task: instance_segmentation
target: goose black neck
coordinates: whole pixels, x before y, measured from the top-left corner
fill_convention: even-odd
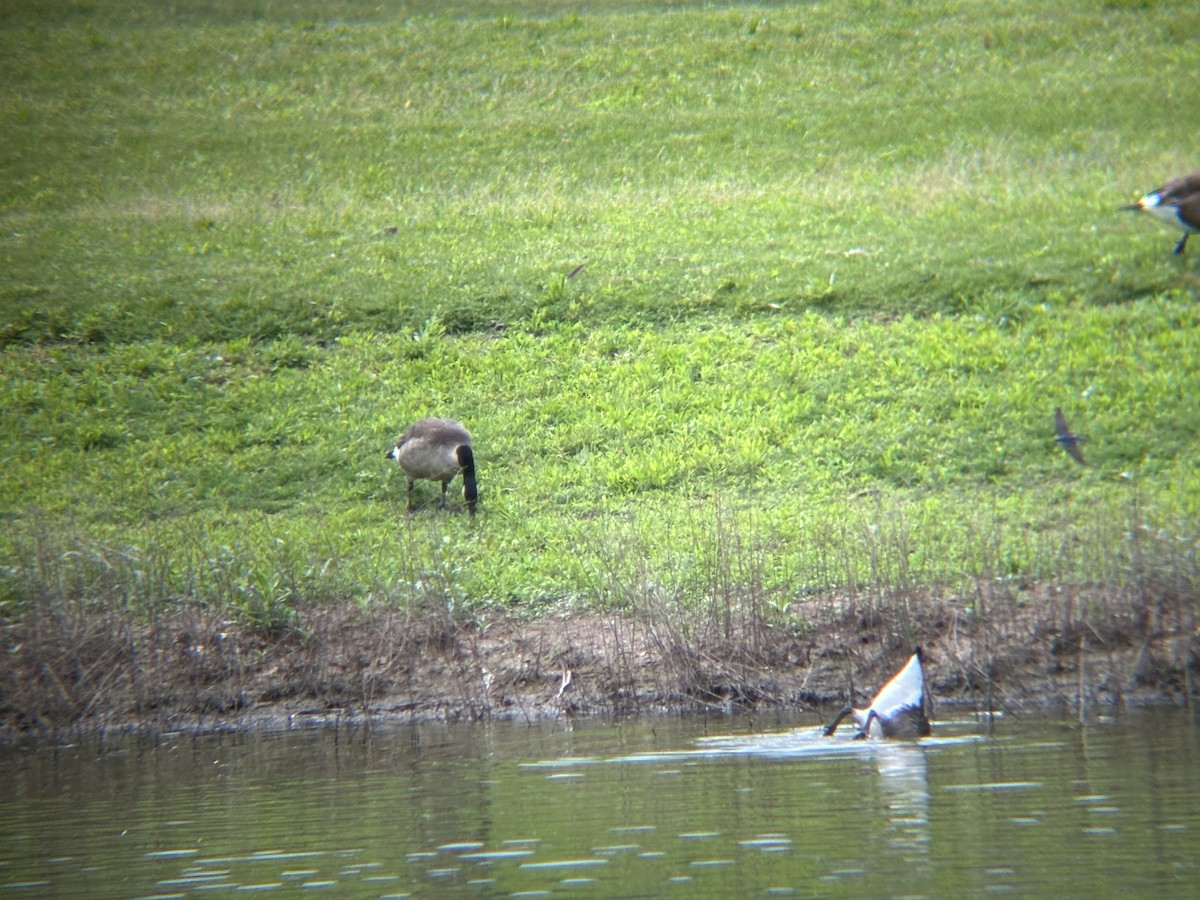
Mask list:
[[[463,483],[463,493],[469,512],[473,515],[475,511],[475,506],[478,499],[478,491],[476,479],[473,452],[469,445],[463,444],[457,448],[456,455],[461,468]]]

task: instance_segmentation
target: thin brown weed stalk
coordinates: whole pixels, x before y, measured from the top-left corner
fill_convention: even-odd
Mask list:
[[[594,549],[602,574],[596,585],[596,606],[620,611],[636,622],[644,644],[653,655],[652,666],[659,675],[660,693],[718,704],[760,698],[780,642],[783,615],[772,602],[765,584],[765,552],[745,538],[735,518],[718,504],[711,517],[693,516],[682,531],[672,531],[651,542],[645,534],[622,535]],[[629,659],[622,629],[612,629],[618,661]],[[661,545],[674,549],[671,555],[663,555]],[[637,677],[618,675],[633,683]]]

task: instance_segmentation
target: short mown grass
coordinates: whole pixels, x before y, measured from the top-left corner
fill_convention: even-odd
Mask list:
[[[227,611],[272,634],[303,625],[303,610],[322,604],[434,607],[470,617],[492,609],[617,608],[660,590],[701,603],[741,594],[775,616],[804,620],[806,599],[847,591],[879,604],[896,589],[970,592],[979,581],[1122,582],[1154,561],[1192,584],[1200,498],[1200,320],[1196,263],[1170,254],[1173,234],[1114,209],[1164,178],[1194,168],[1195,43],[1200,14],[1189,2],[1061,3],[594,4],[573,13],[552,4],[193,3],[189,9],[103,1],[0,6],[0,496],[3,512],[0,618],[13,623],[54,597],[151,613],[194,604]],[[383,454],[411,419],[428,414],[456,416],[474,431],[483,500],[476,520],[427,509],[405,516],[403,479]],[[1088,438],[1083,469],[1053,444],[1055,406]]]

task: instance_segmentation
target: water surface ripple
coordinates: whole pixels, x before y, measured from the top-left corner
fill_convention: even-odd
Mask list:
[[[0,897],[199,897],[231,893],[320,894],[342,897],[734,897],[806,895],[885,896],[1192,896],[1200,875],[1200,731],[1186,711],[1131,711],[1083,726],[1066,718],[950,719],[937,723],[932,737],[915,742],[853,742],[848,735],[825,739],[811,721],[747,717],[465,726],[423,726],[387,731],[307,731],[258,735],[185,737],[0,752]]]

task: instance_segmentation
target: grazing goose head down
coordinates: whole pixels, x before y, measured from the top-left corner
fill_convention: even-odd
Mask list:
[[[415,479],[438,481],[442,485],[441,506],[446,509],[446,493],[449,482],[461,473],[463,482],[463,495],[470,513],[474,515],[478,496],[471,436],[464,426],[455,420],[443,418],[426,418],[415,422],[401,437],[395,446],[387,452],[387,457],[396,460],[407,476],[408,510],[413,511],[412,493]]]
[[[860,740],[869,736],[892,738],[914,738],[930,734],[930,724],[925,711],[925,697],[921,650],[918,646],[907,663],[879,692],[866,709],[845,708],[824,731],[825,736],[832,735],[843,718],[852,715],[860,729],[853,739]]]
[[[1190,235],[1200,231],[1200,169],[1189,174],[1172,179],[1139,199],[1136,203],[1119,207],[1120,210],[1147,212],[1170,226],[1185,232],[1173,251],[1177,255],[1183,252]]]

